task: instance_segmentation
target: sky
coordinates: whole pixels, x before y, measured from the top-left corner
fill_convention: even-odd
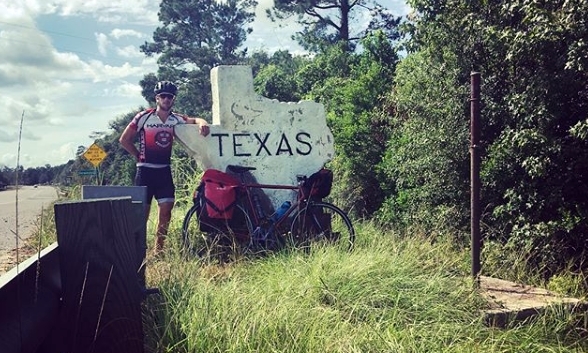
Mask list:
[[[138,48],[145,42],[152,41],[152,34],[159,24],[157,15],[160,0],[24,0],[14,1],[2,0],[0,4],[0,166],[14,168],[18,165],[28,168],[47,165],[58,166],[74,158],[79,145],[88,147],[94,142],[93,131],[110,133],[109,122],[121,116],[137,110],[147,104],[142,97],[139,82],[145,74],[157,72],[156,57],[147,58]],[[252,26],[253,30],[245,44],[249,51],[264,50],[271,53],[277,50],[288,50],[292,53],[302,53],[302,49],[290,38],[296,27],[294,22],[282,27],[266,18],[265,9],[273,4],[273,0],[258,0],[256,19]],[[406,15],[409,9],[404,0],[379,0],[381,4],[398,16]]]

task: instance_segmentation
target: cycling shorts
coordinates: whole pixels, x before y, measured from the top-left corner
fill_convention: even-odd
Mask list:
[[[159,168],[151,168],[142,166],[138,166],[135,177],[135,186],[147,186],[147,199],[149,204],[154,196],[158,203],[173,202],[175,201],[175,187],[174,185],[170,166]]]

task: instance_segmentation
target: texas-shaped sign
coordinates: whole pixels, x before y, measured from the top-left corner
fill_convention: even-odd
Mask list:
[[[213,122],[210,126],[210,134],[205,137],[198,134],[198,127],[194,125],[177,125],[175,131],[176,137],[187,153],[195,159],[203,169],[212,168],[225,171],[228,165],[237,165],[257,168],[251,174],[259,184],[273,184],[296,185],[296,175],[310,175],[317,171],[334,157],[334,143],[333,136],[326,123],[326,118],[323,105],[314,101],[282,102],[262,97],[254,92],[252,71],[250,66],[221,66],[211,69],[212,98],[213,102],[212,111]],[[269,198],[275,209],[285,200],[294,200],[295,194],[291,191],[265,189],[265,193]]]

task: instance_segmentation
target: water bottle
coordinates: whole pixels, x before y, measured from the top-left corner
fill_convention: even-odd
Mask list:
[[[271,219],[272,223],[274,223],[278,221],[286,212],[290,207],[291,206],[291,202],[290,201],[286,201],[282,203],[282,204],[276,211],[272,216]]]

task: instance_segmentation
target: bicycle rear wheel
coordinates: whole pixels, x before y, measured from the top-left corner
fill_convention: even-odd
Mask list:
[[[182,226],[182,250],[191,255],[195,255],[201,257],[213,257],[227,254],[235,251],[238,245],[248,242],[249,236],[252,227],[250,218],[244,210],[241,205],[236,205],[232,220],[215,220],[208,219],[201,214],[202,206],[194,204],[186,214]]]
[[[201,255],[205,247],[206,233],[200,230],[200,225],[198,222],[198,214],[201,209],[198,205],[193,205],[188,211],[185,216],[182,225],[182,250],[191,255]]]
[[[293,217],[290,232],[291,238],[295,245],[302,246],[308,246],[311,242],[324,241],[332,244],[345,250],[352,250],[354,245],[355,237],[355,232],[352,223],[347,214],[336,206],[326,202],[312,202],[312,201]]]

